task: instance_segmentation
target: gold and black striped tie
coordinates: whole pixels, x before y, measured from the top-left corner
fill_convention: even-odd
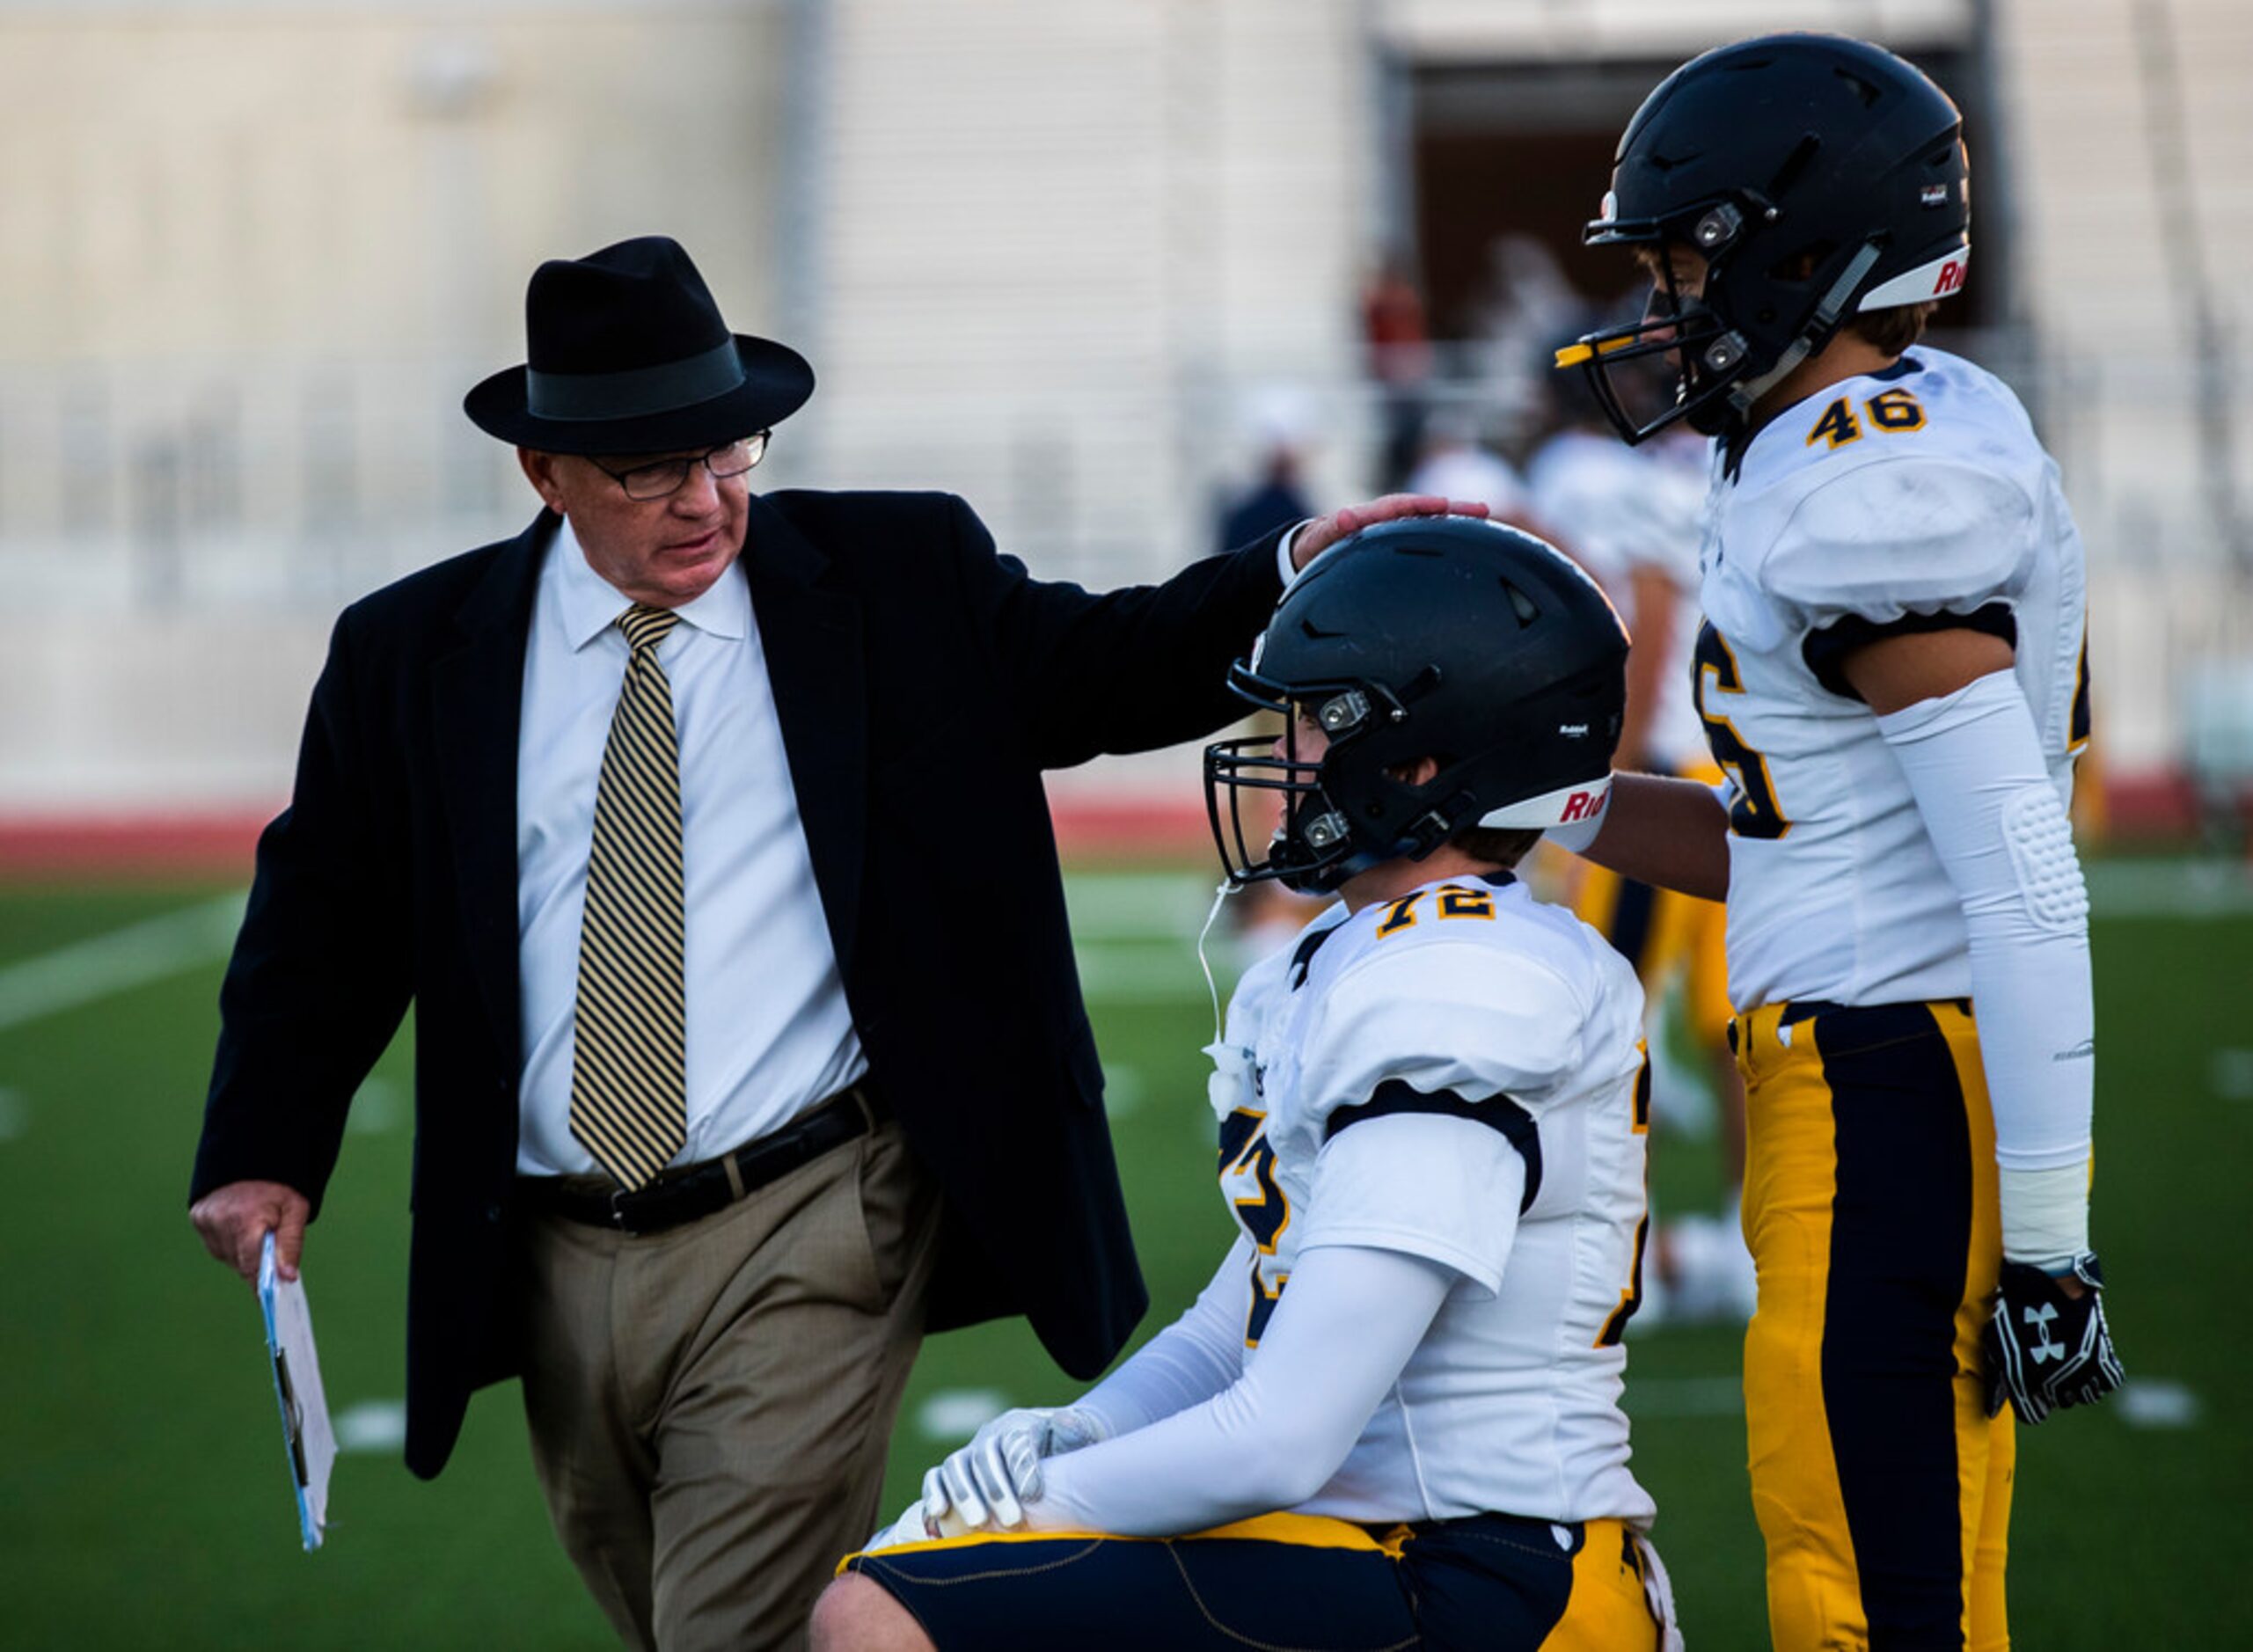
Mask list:
[[[677,735],[669,683],[656,656],[656,647],[678,622],[676,612],[635,604],[617,620],[630,642],[631,654],[600,770],[579,962],[569,1122],[572,1133],[625,1188],[641,1187],[677,1154],[685,1139],[683,863]]]

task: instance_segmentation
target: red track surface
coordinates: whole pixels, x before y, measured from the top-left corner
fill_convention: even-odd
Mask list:
[[[0,881],[21,882],[140,877],[202,877],[249,880],[257,837],[270,815],[237,809],[58,815],[0,818]],[[1210,852],[1210,838],[1201,800],[1165,798],[1136,800],[1058,801],[1055,816],[1060,846],[1066,856],[1079,859],[1182,859]]]
[[[0,816],[0,881],[38,881],[183,876],[248,880],[257,837],[268,815],[239,809],[121,812]],[[1054,814],[1060,846],[1067,858],[1084,859],[1195,859],[1210,852],[1211,843],[1201,800],[1192,797],[1104,798],[1058,798]],[[2124,840],[2188,836],[2196,825],[2194,798],[2185,780],[2169,772],[2105,777],[2102,811],[2103,835]]]

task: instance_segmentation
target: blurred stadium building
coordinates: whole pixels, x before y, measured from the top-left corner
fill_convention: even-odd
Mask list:
[[[1163,572],[1208,546],[1216,500],[1255,464],[1254,408],[1284,387],[1308,413],[1308,486],[1325,505],[1379,486],[1387,425],[1403,403],[1470,411],[1504,449],[1527,437],[1544,346],[1575,309],[1620,297],[1625,272],[1579,247],[1621,124],[1661,71],[1706,45],[1781,26],[1832,28],[1879,40],[1925,64],[1966,109],[1978,194],[1973,278],[1943,337],[2016,384],[2061,460],[2091,553],[2098,732],[2118,821],[2184,815],[2199,780],[2213,800],[2253,772],[2253,395],[2242,274],[2253,246],[2253,12],[2240,0],[0,0],[0,857],[106,842],[99,823],[208,830],[232,854],[284,795],[303,704],[338,606],[412,567],[519,529],[531,504],[508,456],[458,413],[468,384],[521,355],[520,293],[538,260],[660,230],[689,245],[736,327],[793,340],[816,362],[822,390],[779,440],[761,484],[958,490],[1038,573],[1103,584]],[[1173,819],[1194,794],[1190,764],[1170,753],[1057,780],[1082,819]],[[1372,376],[1364,296],[1388,259],[1410,275],[1435,341],[1429,378]]]

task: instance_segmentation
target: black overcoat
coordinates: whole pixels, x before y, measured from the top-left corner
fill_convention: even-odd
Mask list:
[[[913,1149],[942,1188],[946,1208],[933,1328],[1025,1312],[1060,1366],[1085,1379],[1108,1363],[1145,1307],[1101,1105],[1101,1076],[1074,968],[1042,770],[1198,737],[1233,717],[1225,668],[1249,647],[1280,594],[1275,537],[1192,566],[1162,584],[1099,594],[1029,578],[960,500],[942,494],[781,493],[752,499],[742,574],[749,581],[816,880],[858,1033]],[[517,1371],[516,1305],[508,1300],[519,1068],[516,781],[523,662],[538,572],[557,524],[546,512],[523,533],[412,574],[343,611],[311,701],[290,806],[262,834],[248,909],[221,992],[223,1023],[190,1196],[246,1178],[285,1182],[318,1203],[337,1158],[349,1101],[413,1004],[417,1020],[406,1461],[418,1475],[435,1476],[452,1451],[472,1390]]]

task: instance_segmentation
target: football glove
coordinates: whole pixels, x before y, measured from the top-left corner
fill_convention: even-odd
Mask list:
[[[1025,1522],[1023,1504],[1041,1495],[1041,1459],[1074,1451],[1108,1437],[1108,1429],[1090,1413],[1070,1407],[1035,1407],[1008,1410],[982,1427],[969,1443],[952,1453],[925,1476],[920,1511],[928,1528],[946,1537],[973,1531],[1004,1531],[1021,1527]]]
[[[2007,1261],[2001,1265],[1997,1297],[1983,1336],[1986,1358],[1986,1403],[1989,1416],[1997,1415],[2007,1399],[2022,1423],[2037,1424],[2053,1409],[2093,1403],[2120,1385],[2124,1377],[2102,1305],[2103,1276],[2094,1252],[2082,1252],[2074,1259],[2071,1271],[2088,1289],[2077,1300],[2062,1291],[2058,1279],[2031,1265]]]

